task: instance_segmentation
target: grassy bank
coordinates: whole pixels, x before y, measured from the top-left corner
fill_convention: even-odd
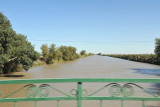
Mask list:
[[[113,54],[109,55],[105,54],[102,56],[108,56],[118,58],[124,59],[132,61],[140,62],[152,64],[160,65],[160,58],[156,57],[158,56],[154,54]]]
[[[36,60],[38,61],[34,61],[32,67],[36,67],[39,66],[47,64],[45,62],[41,60]]]

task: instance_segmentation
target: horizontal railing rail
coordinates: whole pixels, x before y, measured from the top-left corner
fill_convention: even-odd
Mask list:
[[[103,105],[103,101],[106,100],[117,100],[121,101],[121,107],[125,106],[124,105],[124,101],[130,100],[135,101],[142,101],[142,106],[145,107],[145,101],[160,101],[160,96],[158,93],[160,92],[159,89],[157,93],[155,93],[139,85],[139,83],[160,83],[160,79],[120,79],[92,78],[70,78],[68,79],[33,79],[13,80],[0,80],[0,85],[13,84],[22,84],[22,87],[14,90],[11,92],[4,95],[3,94],[2,90],[0,90],[0,95],[3,97],[0,97],[0,102],[15,102],[14,107],[18,106],[17,105],[17,102],[28,101],[35,101],[35,107],[37,107],[37,101],[49,101],[53,100],[57,101],[57,107],[59,107],[59,101],[64,100],[77,100],[77,107],[82,107],[82,101],[85,100],[99,100],[100,102],[100,107],[104,106]],[[69,94],[58,89],[50,84],[51,83],[77,83],[77,87],[76,89],[72,89]],[[82,84],[84,83],[96,83],[96,84],[100,83],[104,83],[105,85],[99,88],[95,91],[89,93],[87,89],[83,89]],[[19,92],[25,89],[25,91],[26,97],[17,98],[9,97]],[[136,88],[144,92],[144,93],[150,95],[148,96],[135,96],[135,88]],[[54,96],[49,96],[50,92],[50,90],[53,90],[58,92],[64,95],[65,96],[60,96],[52,97]],[[105,89],[109,89],[108,90],[109,95],[105,96],[97,96],[96,94],[100,92]],[[39,83],[38,84],[38,85],[35,84]]]
[[[21,80],[23,79],[9,80],[0,80],[0,84],[19,84],[34,83],[57,83],[72,82],[111,82],[124,83],[122,82],[126,83],[128,82],[131,83],[160,83],[160,79],[151,79],[153,78],[149,79],[129,79],[131,78],[127,79],[124,79],[120,78],[116,79],[110,78],[66,78],[64,79],[60,78],[57,78],[53,79],[25,79]]]

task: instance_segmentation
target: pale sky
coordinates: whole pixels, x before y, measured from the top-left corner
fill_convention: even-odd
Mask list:
[[[77,53],[84,49],[88,52],[99,53],[99,52],[107,54],[139,54],[150,53],[154,53],[155,39],[160,36],[160,0],[0,0],[0,11],[11,21],[13,29],[18,33],[26,35],[28,40],[33,44],[38,52],[41,52],[40,48],[42,44],[46,44],[50,45],[52,42],[58,46],[63,45],[69,46],[73,46],[77,48]]]

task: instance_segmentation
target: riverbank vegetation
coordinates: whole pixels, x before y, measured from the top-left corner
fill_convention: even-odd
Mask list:
[[[118,58],[124,59],[132,61],[141,62],[153,64],[160,65],[160,40],[158,37],[155,41],[155,51],[154,49],[155,54],[103,54],[103,56],[108,56]]]
[[[51,44],[49,48],[47,44],[43,44],[41,47],[42,52],[42,56],[44,56],[40,59],[46,62],[48,64],[52,64],[56,62],[68,61],[72,61],[82,57],[86,57],[94,54],[89,53],[88,55],[85,50],[83,50],[79,53],[81,54],[76,53],[76,49],[77,50],[75,47],[69,46],[64,46],[56,47],[56,45],[55,44]]]
[[[126,55],[122,54],[117,54],[113,55],[114,54],[110,55],[102,55],[104,56],[108,56],[118,58],[124,59],[132,61],[141,62],[147,63],[160,65],[160,61],[158,57],[156,56],[158,55],[152,54],[124,54]]]
[[[80,55],[79,55],[81,58],[94,55],[93,53],[88,53],[87,55],[86,50],[82,50],[80,53]]]
[[[21,69],[28,70],[32,65],[34,60],[35,62],[39,57],[39,53],[35,51],[33,46],[31,44],[27,39],[27,37],[21,34],[17,34],[13,29],[11,25],[9,20],[1,13],[0,14],[0,73],[7,74],[5,73],[10,73],[15,71],[19,71],[19,69]]]
[[[16,31],[14,31],[9,21],[6,16],[4,16],[0,11],[0,74],[7,74],[12,72],[26,70],[26,71],[31,67],[39,66],[41,65],[48,64],[52,64],[56,62],[67,61],[72,61],[77,59],[81,57],[85,57],[94,54],[87,54],[85,50],[82,51],[81,55],[77,53],[76,52],[77,49],[75,47],[69,46],[63,46],[57,47],[55,46],[57,45],[53,44],[49,47],[45,44],[41,46],[42,54],[42,55],[36,51],[35,50],[33,45],[27,40],[27,36],[21,34],[17,34]]]

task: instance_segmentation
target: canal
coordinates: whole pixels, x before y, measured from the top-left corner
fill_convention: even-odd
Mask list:
[[[32,68],[27,72],[18,72],[12,74],[14,75],[24,75],[24,77],[0,77],[1,80],[8,79],[27,79],[48,78],[160,78],[160,66],[156,65],[130,61],[121,59],[104,56],[100,56],[94,55],[95,56],[90,56],[85,58],[81,58],[77,60],[69,62],[64,62],[51,65],[45,65],[37,67]],[[66,84],[60,83],[62,84],[52,84],[59,89],[60,89],[65,92],[70,92],[70,90],[76,88],[76,84],[72,83]],[[23,85],[2,85],[0,89],[3,93],[2,92],[2,96],[16,89],[21,87]],[[88,93],[92,92],[97,89],[105,85],[104,84],[104,83],[97,84],[93,84],[85,83],[87,84],[83,84],[83,87],[88,90]],[[44,101],[46,102],[40,101],[42,102],[38,102],[38,107],[55,107],[57,102],[53,101]],[[61,101],[60,103],[60,107],[76,107],[76,101]],[[83,101],[83,107],[99,107],[99,102],[97,101]],[[159,84],[139,84],[142,86],[147,89],[152,89],[152,91],[156,90],[156,91],[160,88]],[[114,102],[116,101],[107,101],[105,102],[104,103],[104,107],[120,107],[120,101]],[[134,102],[128,101],[126,101],[124,105],[127,107],[140,107],[140,106],[142,102],[138,101]],[[16,107],[34,107],[34,103],[32,102],[19,102]],[[160,104],[159,102],[148,102],[146,103],[148,107],[158,107]],[[13,103],[0,103],[0,107],[13,107]],[[98,94],[99,96],[107,95],[107,90],[105,90],[99,93]],[[18,94],[13,95],[12,97],[18,97],[25,94],[24,91],[23,91]],[[139,96],[147,96],[140,90],[135,90],[138,91]],[[50,94],[57,96],[61,95],[55,92],[51,92]]]

